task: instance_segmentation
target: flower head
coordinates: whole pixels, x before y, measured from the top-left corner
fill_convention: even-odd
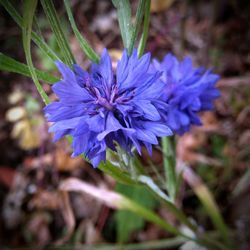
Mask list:
[[[92,64],[90,73],[86,72],[79,65],[74,65],[73,70],[61,62],[55,62],[63,77],[63,79],[53,85],[52,89],[59,99],[59,101],[54,102],[45,107],[44,111],[49,121],[54,123],[49,130],[55,134],[55,141],[66,135],[71,135],[73,138],[73,157],[83,153],[96,167],[101,161],[106,159],[106,149],[115,150],[115,141],[127,152],[131,152],[132,145],[134,145],[140,154],[142,144],[146,146],[150,153],[152,145],[158,143],[157,137],[171,135],[172,133],[168,126],[164,125],[161,113],[167,106],[163,101],[159,100],[163,90],[164,86],[163,82],[159,80],[161,73],[157,72],[149,73],[150,58],[150,54],[146,54],[139,59],[135,49],[129,58],[125,49],[121,59],[118,63],[116,73],[113,72],[110,56],[105,48],[102,54],[99,64]]]
[[[165,113],[165,119],[167,123],[174,132],[181,134],[189,130],[191,125],[201,125],[201,121],[198,115],[198,112],[205,111],[213,109],[213,100],[220,95],[219,90],[214,86],[220,77],[209,70],[206,71],[202,68],[194,68],[191,59],[187,57],[182,61],[178,61],[176,57],[171,54],[167,54],[161,63],[154,59],[151,67],[152,73],[156,70],[163,72],[161,78],[161,79],[165,84],[164,92],[162,97],[169,106]]]

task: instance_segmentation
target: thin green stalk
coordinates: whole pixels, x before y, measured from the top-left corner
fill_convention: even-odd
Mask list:
[[[161,227],[167,231],[175,235],[184,237],[184,238],[195,241],[196,239],[187,235],[182,232],[176,227],[170,224],[160,217],[157,214],[150,210],[144,207],[130,199],[124,196],[123,195],[123,199],[120,201],[119,205],[121,209],[128,210],[140,216],[141,216],[147,220]]]
[[[5,55],[0,52],[0,70],[10,72],[17,73],[26,76],[31,77],[31,73],[28,66],[27,65],[17,61],[14,59]],[[42,80],[48,83],[52,84],[58,81],[60,79],[43,71],[41,71],[37,69],[35,69],[35,71],[39,80]]]
[[[141,25],[142,20],[145,8],[145,0],[140,0],[138,6],[136,14],[136,19],[135,24],[132,31],[131,39],[129,43],[128,53],[129,55],[131,54],[134,47],[135,42],[138,35],[139,30]]]
[[[124,46],[124,47],[128,49],[132,34],[131,12],[131,8],[129,0],[112,0],[113,5],[114,5],[117,10],[118,21]]]
[[[31,34],[31,38],[40,49],[53,61],[60,60],[58,56],[56,54],[47,44],[42,37],[37,34],[36,32],[32,31]],[[10,1],[6,0],[0,0],[0,3],[5,9],[17,24],[20,28],[23,28],[23,19],[18,13],[15,8],[11,3]]]
[[[187,240],[181,237],[177,237],[168,239],[153,241],[139,242],[141,243],[128,244],[121,246],[116,245],[112,245],[94,246],[90,248],[93,250],[138,250],[157,249],[166,249],[171,248],[171,249],[179,246],[187,241]]]
[[[202,181],[200,177],[195,174],[191,168],[185,165],[183,165],[182,170],[182,174],[185,181],[190,185],[197,196],[199,198],[215,226],[220,234],[223,241],[223,242],[228,249],[233,249],[232,243],[229,236],[228,231],[228,229],[225,223],[217,205],[214,199],[212,194],[205,184]]]
[[[128,210],[134,213],[159,226],[166,230],[166,231],[171,233],[177,236],[180,236],[188,240],[190,240],[197,243],[198,244],[208,247],[208,249],[215,250],[226,250],[228,249],[221,244],[216,241],[205,238],[201,239],[196,236],[192,237],[184,233],[175,226],[172,225],[167,222],[152,211],[144,207],[130,199],[124,196],[123,197],[119,204],[121,210],[122,209]]]
[[[111,176],[117,181],[124,184],[129,185],[143,185],[147,187],[158,199],[159,200],[164,203],[171,213],[182,223],[188,227],[194,232],[198,231],[197,230],[197,227],[191,223],[184,213],[173,204],[169,196],[166,195],[153,181],[150,177],[144,175],[140,175],[135,179],[131,178],[131,175],[128,175],[127,172],[122,171],[119,167],[115,166],[108,161],[105,162],[107,163],[103,163],[103,162],[97,167],[105,173]]]
[[[175,204],[173,204],[169,196],[166,195],[153,181],[150,177],[146,176],[140,175],[138,179],[138,180],[146,186],[160,201],[164,202],[164,204],[168,209],[179,221],[185,225],[191,230],[195,233],[197,232],[197,227],[191,223],[184,213],[179,209],[177,208]]]
[[[114,178],[117,181],[123,184],[131,185],[135,185],[138,184],[137,182],[130,177],[127,173],[123,171],[118,167],[114,166],[114,165],[107,161],[106,162],[106,163],[101,162],[98,167],[100,170]]]
[[[74,18],[72,12],[70,8],[70,5],[68,0],[64,0],[64,2],[68,16],[70,23],[76,37],[77,38],[80,45],[80,46],[88,58],[92,61],[96,63],[100,62],[99,61],[99,57],[91,47],[88,42],[81,34],[78,29],[74,20]]]
[[[166,179],[166,187],[170,197],[173,203],[176,197],[177,181],[175,166],[175,154],[172,143],[171,139],[168,137],[163,137],[161,141],[162,141],[162,145],[163,157],[164,168]]]
[[[141,38],[139,43],[138,50],[138,55],[140,58],[143,54],[145,49],[146,43],[148,36],[149,27],[150,19],[150,8],[151,0],[146,0],[145,7],[144,19],[143,26],[143,30]]]
[[[72,66],[75,62],[75,60],[69,46],[69,44],[66,38],[60,23],[59,17],[58,16],[54,5],[52,0],[41,0],[41,3],[45,13],[48,19],[52,30],[55,35],[56,40],[59,47],[63,56],[64,60],[64,61],[67,65]]]
[[[25,0],[24,2],[23,27],[22,31],[23,45],[27,63],[30,71],[31,76],[35,84],[37,89],[43,100],[46,105],[50,102],[48,97],[39,82],[34,68],[33,65],[31,55],[31,35],[33,19],[37,4],[37,0]]]

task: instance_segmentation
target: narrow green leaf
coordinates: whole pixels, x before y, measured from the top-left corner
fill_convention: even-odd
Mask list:
[[[188,241],[182,237],[178,237],[163,239],[159,240],[147,241],[136,243],[132,243],[121,246],[118,247],[117,244],[100,244],[100,242],[97,246],[93,245],[91,246],[91,250],[144,250],[163,249],[179,249],[178,247],[182,245],[184,243]],[[68,249],[72,249],[72,247],[67,245],[66,249],[68,247]],[[60,250],[64,250],[62,249],[56,248],[56,249],[53,248],[53,250]],[[51,250],[52,250],[52,249],[48,249]]]
[[[120,168],[113,165],[108,161],[104,162],[106,163],[102,162],[103,163],[99,164],[98,168],[115,179],[117,181],[121,183],[129,185],[132,185],[139,184],[131,178],[128,174],[120,169]]]
[[[60,60],[59,58],[54,52],[47,44],[42,37],[37,34],[36,32],[32,31],[31,33],[31,37],[32,39],[39,48],[53,61]],[[0,0],[0,4],[4,7],[9,14],[18,25],[21,28],[23,28],[23,19],[18,13],[15,8],[11,3],[10,1],[6,0]]]
[[[190,185],[194,192],[201,202],[206,210],[218,232],[220,233],[225,245],[227,248],[225,249],[232,249],[231,239],[230,239],[227,226],[224,221],[217,204],[214,199],[213,195],[212,194],[208,188],[204,183],[200,177],[188,166],[184,164],[181,166],[180,170],[182,170],[183,179]]]
[[[130,5],[129,0],[112,0],[113,4],[117,9],[117,13],[119,25],[121,33],[124,46],[124,47],[128,49],[129,47],[130,42],[132,33],[131,13],[131,9]]]
[[[142,20],[145,8],[145,0],[140,0],[138,6],[136,14],[136,19],[135,24],[132,31],[131,39],[129,43],[128,53],[129,55],[131,54],[134,47],[135,42],[138,35],[139,30],[141,25]]]
[[[130,235],[133,231],[142,229],[143,228],[145,224],[145,220],[137,215],[128,211],[119,210],[121,211],[116,211],[115,215],[115,219],[117,226],[117,234],[118,242],[120,243],[124,243],[128,241]],[[148,190],[143,187],[133,186],[124,185],[117,183],[116,187],[116,191],[128,197],[144,207],[151,210],[155,208],[158,203],[154,197]]]
[[[122,171],[118,166],[114,166],[114,165],[107,161],[105,162],[107,163],[102,163],[97,167],[105,173],[111,176],[118,182],[122,184],[131,185],[135,188],[141,185],[146,186],[149,191],[151,191],[159,201],[163,202],[172,214],[175,215],[178,220],[195,232],[197,230],[196,226],[191,223],[182,211],[175,206],[172,202],[170,198],[156,185],[150,177],[143,175],[139,175],[137,180],[132,179],[130,175],[129,176],[127,172]]]
[[[92,61],[96,63],[100,62],[99,61],[99,57],[91,47],[88,42],[81,34],[78,29],[74,20],[74,18],[72,12],[70,8],[70,5],[68,0],[64,0],[64,2],[68,16],[70,23],[76,37],[77,38],[80,45],[80,46],[88,58]]]
[[[60,190],[68,191],[81,192],[90,195],[95,198],[101,202],[112,208],[120,210],[127,210],[134,213],[155,224],[161,227],[167,231],[175,235],[182,236],[188,239],[196,241],[196,238],[191,237],[180,231],[177,227],[172,225],[162,218],[157,215],[154,211],[147,208],[133,200],[116,192],[107,190],[106,188],[96,187],[90,184],[76,178],[70,178],[63,181],[60,185]]]
[[[166,184],[167,190],[172,201],[174,201],[176,197],[177,186],[175,164],[175,154],[172,143],[171,138],[167,137],[162,137],[162,148],[163,158],[164,168],[166,179]]]
[[[27,65],[17,61],[14,59],[5,55],[0,52],[0,70],[10,72],[17,73],[26,76],[31,77],[31,74],[28,66]],[[56,82],[60,80],[59,79],[45,72],[35,69],[35,71],[39,80],[42,80],[46,82],[51,84]]]
[[[163,202],[171,213],[181,222],[188,227],[194,232],[198,230],[197,229],[196,226],[191,223],[182,211],[175,206],[175,204],[173,204],[171,200],[153,181],[150,177],[142,175],[141,174],[138,178],[138,181],[146,186],[159,200]]]
[[[48,19],[52,30],[55,35],[58,45],[61,50],[62,56],[63,54],[64,61],[67,65],[72,66],[75,62],[73,55],[70,49],[69,44],[67,41],[62,28],[57,14],[52,0],[41,0],[41,3],[45,13]]]
[[[182,236],[188,239],[193,240],[195,241],[196,239],[186,235],[182,232],[176,227],[172,225],[160,217],[154,212],[153,211],[148,209],[134,201],[124,196],[119,205],[121,209],[124,209],[132,212],[144,218],[149,221],[153,222],[154,224],[158,225],[167,231],[175,235]]]
[[[24,49],[27,63],[33,80],[39,93],[41,96],[45,104],[49,104],[49,99],[47,95],[40,84],[37,77],[35,70],[33,66],[31,55],[31,35],[33,19],[37,4],[37,0],[25,0],[24,3],[24,10],[23,14],[24,18],[23,19],[23,28],[22,32],[23,44]]]
[[[139,43],[138,50],[138,55],[140,58],[143,54],[145,49],[146,43],[148,36],[149,27],[150,19],[150,8],[151,0],[146,0],[145,7],[144,19],[143,26],[143,32]]]

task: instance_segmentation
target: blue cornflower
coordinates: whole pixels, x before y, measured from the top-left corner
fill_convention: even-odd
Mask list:
[[[57,140],[68,134],[73,137],[73,157],[83,153],[92,163],[96,167],[101,161],[106,159],[106,149],[109,148],[115,151],[115,142],[119,144],[123,149],[130,153],[134,144],[140,154],[142,145],[146,146],[149,152],[152,150],[152,144],[158,144],[157,136],[168,136],[173,133],[168,126],[164,124],[161,113],[167,106],[160,98],[165,84],[159,80],[161,73],[157,72],[149,73],[150,59],[150,53],[146,54],[139,59],[135,49],[130,57],[129,57],[125,49],[121,59],[118,63],[116,73],[113,72],[110,56],[105,48],[102,54],[99,64],[92,64],[90,73],[86,72],[79,65],[74,65],[73,70],[61,62],[57,61],[56,65],[64,78],[52,86],[53,92],[58,96],[59,101],[54,102],[45,107],[44,111],[49,121],[55,123],[50,127],[49,131],[54,133],[54,140]]]
[[[213,110],[213,100],[220,96],[219,90],[214,86],[220,77],[209,70],[206,71],[202,68],[195,68],[193,67],[191,58],[187,57],[182,61],[178,61],[176,57],[171,54],[167,54],[164,58],[162,62],[155,60],[153,60],[151,67],[152,73],[156,70],[163,72],[161,78],[161,79],[165,84],[165,89],[162,97],[165,102],[169,105],[165,113],[165,120],[170,127],[175,133],[182,134],[189,130],[191,125],[201,125],[201,121],[199,117],[198,112],[202,111]]]

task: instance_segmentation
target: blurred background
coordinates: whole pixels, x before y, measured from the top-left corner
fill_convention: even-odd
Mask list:
[[[76,249],[101,243],[131,243],[165,239],[170,236],[158,227],[131,213],[112,210],[89,196],[70,192],[66,199],[59,195],[58,187],[60,182],[70,176],[77,177],[98,187],[106,187],[130,196],[145,206],[154,210],[168,221],[175,223],[175,219],[171,216],[166,208],[160,204],[144,190],[135,189],[116,183],[112,178],[93,168],[80,157],[72,159],[70,148],[66,141],[62,140],[54,144],[48,132],[48,126],[42,112],[43,104],[31,79],[12,73],[0,72],[0,209],[0,249]],[[239,249],[250,249],[250,181],[250,52],[250,2],[246,0],[205,0],[152,0],[150,29],[146,50],[159,59],[169,52],[175,53],[180,59],[187,55],[191,56],[196,64],[211,68],[221,76],[218,86],[222,94],[216,102],[216,112],[201,114],[205,126],[194,128],[177,141],[177,157],[188,163],[210,188],[228,225],[236,237]],[[122,48],[116,13],[111,1],[90,0],[86,1],[74,0],[72,4],[72,10],[79,29],[99,54],[105,46],[115,60],[119,59]],[[0,48],[1,52],[21,62],[25,62],[20,29],[1,6],[0,9]],[[211,222],[191,189],[183,182],[178,198],[179,202],[186,214],[192,216],[207,230],[211,230]],[[90,63],[82,52],[70,28],[62,1],[54,1],[72,50],[77,61],[86,70]],[[38,24],[46,40],[54,50],[59,51],[54,37],[40,5],[38,5]],[[36,68],[58,75],[54,64],[34,46],[33,51],[33,61]],[[155,149],[152,160],[159,167],[158,171],[163,173],[161,153]],[[144,153],[141,159],[149,174],[153,175],[148,154]],[[48,84],[43,84],[50,97],[55,99]],[[139,1],[131,1],[134,15]],[[11,1],[21,11],[22,4],[18,1]],[[171,249],[179,249],[179,244],[173,245]]]

